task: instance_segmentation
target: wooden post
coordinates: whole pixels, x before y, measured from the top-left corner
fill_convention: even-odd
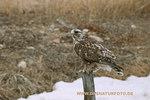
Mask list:
[[[94,80],[94,76],[92,72],[86,73],[88,72],[84,72],[82,77],[84,89],[85,96],[84,94],[84,100],[96,100],[95,97],[95,93],[94,95],[95,91]]]

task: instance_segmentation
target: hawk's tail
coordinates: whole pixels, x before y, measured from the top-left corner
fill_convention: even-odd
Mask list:
[[[117,75],[123,76],[124,75],[122,71],[123,69],[123,68],[119,66],[114,62],[109,65],[119,74]]]

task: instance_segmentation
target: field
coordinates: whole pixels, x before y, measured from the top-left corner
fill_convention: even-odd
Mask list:
[[[150,0],[71,0],[4,0],[0,0],[0,99],[5,100],[11,100],[16,99],[22,97],[26,97],[31,94],[40,93],[44,91],[53,91],[52,87],[56,82],[61,81],[71,82],[76,79],[83,75],[77,71],[80,69],[81,59],[77,57],[73,51],[72,46],[72,41],[71,37],[69,33],[72,27],[83,29],[87,29],[90,31],[86,34],[93,35],[99,39],[101,39],[103,45],[113,51],[117,56],[117,60],[120,65],[123,66],[125,75],[123,77],[119,76],[113,71],[109,72],[101,70],[95,73],[95,76],[106,76],[115,78],[125,80],[128,76],[133,75],[140,77],[149,75],[150,71],[150,21]]]

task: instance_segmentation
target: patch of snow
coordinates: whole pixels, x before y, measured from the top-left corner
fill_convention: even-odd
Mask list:
[[[150,75],[146,77],[140,77],[132,76],[128,77],[126,81],[111,78],[107,77],[98,77],[94,78],[95,84],[95,91],[98,92],[133,92],[133,95],[96,95],[96,100],[150,100]],[[77,95],[77,92],[83,92],[82,80],[81,78],[71,83],[61,81],[61,82],[56,83],[54,87],[56,89],[52,92],[44,92],[40,94],[37,94],[29,96],[27,99],[23,98],[17,99],[20,100],[83,100],[84,96],[82,95]]]

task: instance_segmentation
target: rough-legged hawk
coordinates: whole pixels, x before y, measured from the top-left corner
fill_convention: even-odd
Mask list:
[[[122,68],[118,66],[115,62],[116,57],[111,51],[104,47],[99,43],[94,41],[83,34],[81,30],[77,29],[73,29],[72,31],[71,29],[71,35],[73,39],[73,46],[74,50],[79,57],[83,60],[84,65],[84,69],[81,71],[87,71],[88,69],[88,65],[90,68],[90,65],[94,64],[94,66],[98,64],[102,64],[111,66],[111,68],[115,70],[119,75],[123,75]],[[96,69],[91,70],[93,71]]]

